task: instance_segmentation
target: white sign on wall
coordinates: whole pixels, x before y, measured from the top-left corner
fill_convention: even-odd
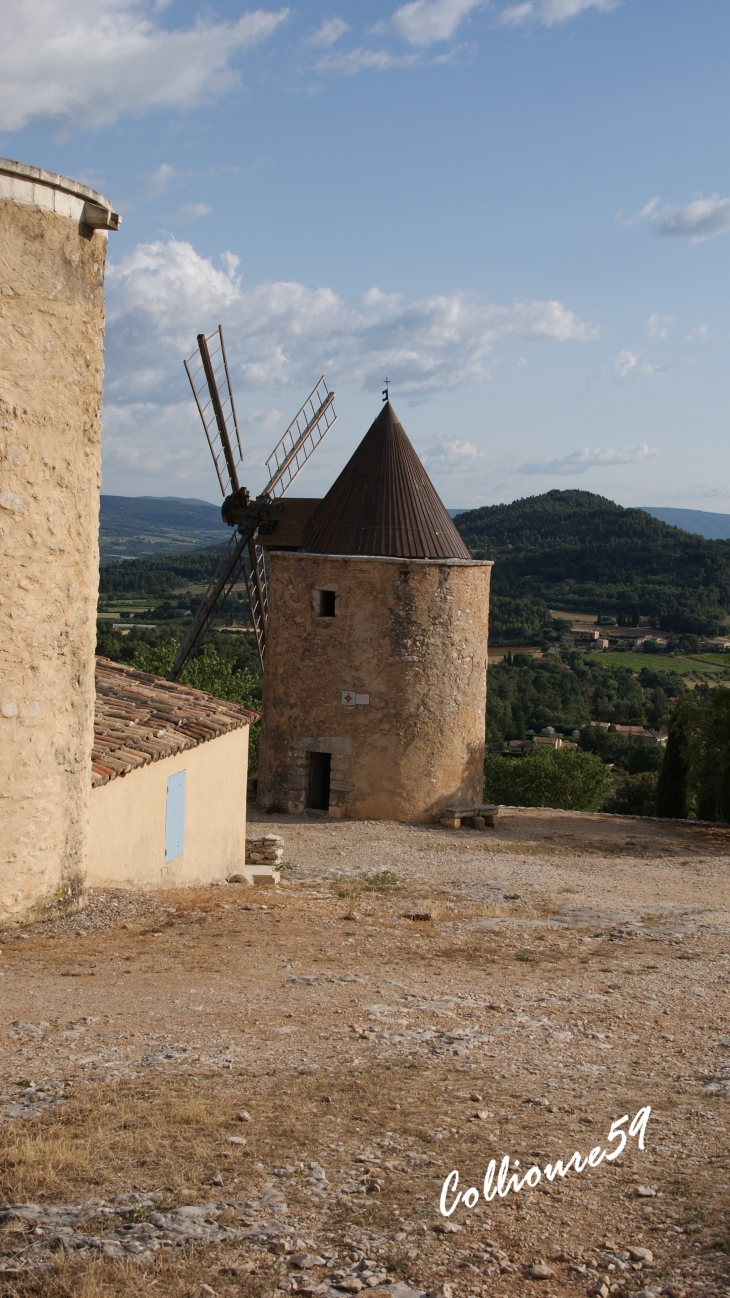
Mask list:
[[[354,691],[346,690],[341,692],[341,700],[342,704],[347,706],[364,705],[369,705],[369,694],[359,694]]]

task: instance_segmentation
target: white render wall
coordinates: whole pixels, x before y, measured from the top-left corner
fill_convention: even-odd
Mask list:
[[[249,727],[245,726],[175,756],[156,761],[91,790],[87,883],[91,886],[138,887],[159,888],[208,883],[235,873],[244,874]],[[185,839],[184,854],[165,864],[165,832],[167,777],[184,769],[186,773]]]

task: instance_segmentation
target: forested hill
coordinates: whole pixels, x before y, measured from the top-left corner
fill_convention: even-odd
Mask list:
[[[589,610],[617,616],[628,625],[635,622],[638,614],[649,615],[669,631],[715,634],[721,625],[730,622],[730,540],[708,540],[664,523],[640,509],[626,509],[605,498],[579,490],[556,490],[507,504],[483,507],[457,515],[455,522],[475,557],[495,560],[492,589],[495,599],[493,625],[510,638],[507,622],[514,622],[514,634],[545,615],[546,606],[568,610]]]

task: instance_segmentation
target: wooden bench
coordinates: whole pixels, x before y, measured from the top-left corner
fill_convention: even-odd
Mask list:
[[[500,808],[497,804],[471,804],[445,808],[441,821],[444,826],[458,830],[464,823],[476,829],[481,830],[488,826],[493,828],[497,827]]]

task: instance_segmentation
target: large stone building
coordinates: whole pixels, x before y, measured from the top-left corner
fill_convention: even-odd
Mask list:
[[[103,289],[107,236],[120,222],[107,199],[75,181],[7,160],[0,160],[0,921],[33,915],[50,903],[76,904],[85,879],[93,736],[95,624],[98,578],[98,532],[104,315]]]
[[[490,562],[473,561],[388,401],[306,527],[301,551],[272,551],[258,798],[263,809],[297,812],[310,808],[338,817],[377,818],[413,822],[438,818],[448,805],[482,802]]]

